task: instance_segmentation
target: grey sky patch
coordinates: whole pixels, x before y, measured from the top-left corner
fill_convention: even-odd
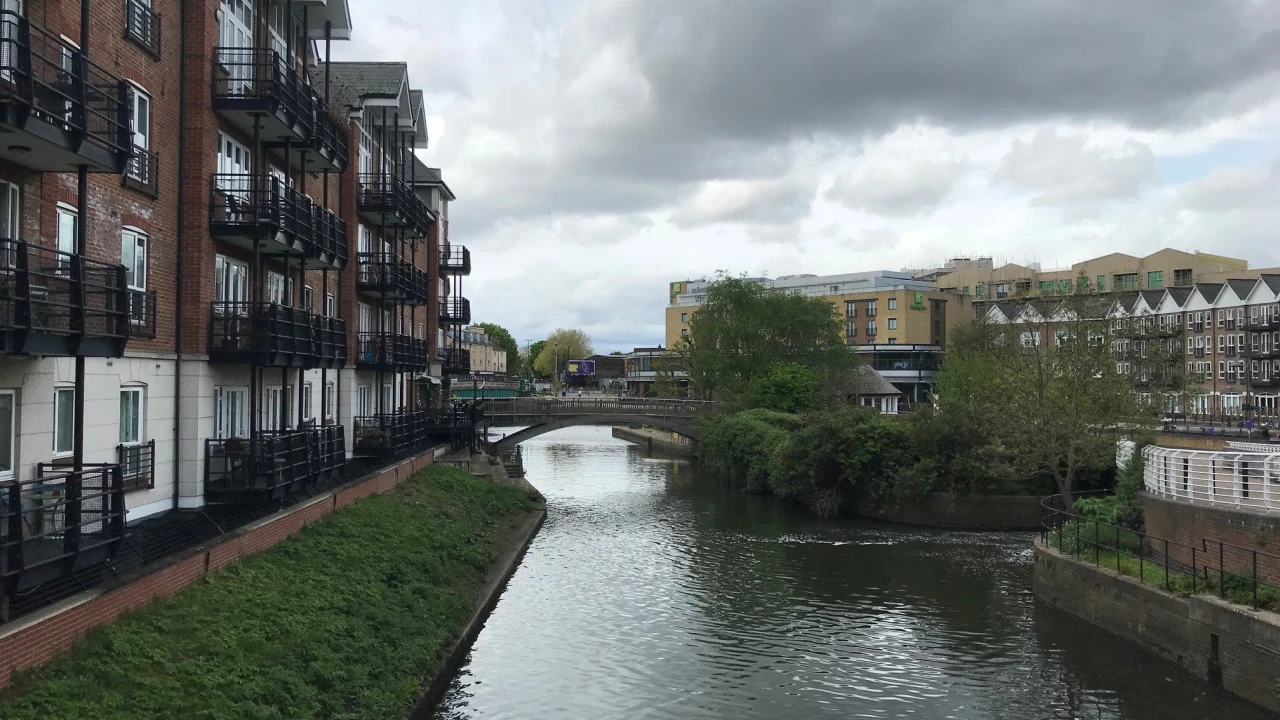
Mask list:
[[[1054,130],[1041,129],[1028,141],[1014,140],[1011,148],[996,170],[995,179],[1035,193],[1034,202],[1056,206],[1130,199],[1157,180],[1155,155],[1149,146],[1134,140],[1126,141],[1120,148],[1106,149],[1091,146],[1086,135],[1061,135]]]

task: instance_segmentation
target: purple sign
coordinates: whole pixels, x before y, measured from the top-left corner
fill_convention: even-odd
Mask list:
[[[571,360],[567,362],[566,370],[566,374],[572,376],[594,376],[596,372],[596,364],[594,360]]]

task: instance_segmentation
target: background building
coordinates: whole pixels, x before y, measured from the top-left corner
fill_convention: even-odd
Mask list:
[[[507,354],[498,340],[490,336],[480,326],[466,326],[458,335],[445,337],[447,347],[459,347],[467,353],[469,358],[469,369],[472,374],[490,374],[507,375]]]

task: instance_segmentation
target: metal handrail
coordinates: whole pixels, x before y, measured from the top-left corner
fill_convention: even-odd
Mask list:
[[[1147,566],[1160,579],[1165,590],[1196,593],[1215,590],[1226,600],[1228,582],[1248,588],[1251,608],[1258,609],[1261,595],[1280,596],[1280,556],[1218,540],[1202,538],[1198,544],[1180,542],[1100,521],[1063,509],[1060,496],[1043,498],[1040,541],[1046,547],[1056,547],[1058,552],[1080,559],[1092,554],[1095,566],[1102,567],[1103,552],[1114,554],[1116,572],[1123,573],[1123,557],[1138,559],[1138,580],[1147,583]],[[1217,587],[1212,586],[1216,575]],[[1189,581],[1190,589],[1182,584]]]
[[[366,252],[357,254],[358,269],[357,284],[371,291],[376,291],[413,301],[417,304],[426,304],[430,299],[430,278],[427,272],[410,264],[392,252]]]
[[[117,460],[122,472],[124,490],[127,492],[154,488],[155,474],[155,440],[153,439],[145,443],[137,443],[121,444],[117,446]]]
[[[1143,449],[1144,467],[1144,488],[1151,494],[1193,504],[1214,505],[1280,514],[1280,446],[1273,452],[1255,452],[1232,449],[1219,451],[1170,448],[1150,445]]]
[[[126,165],[122,178],[122,183],[124,187],[137,190],[154,198],[159,196],[160,175],[158,154],[135,146],[132,155]]]
[[[327,362],[346,363],[346,328],[344,320],[321,315],[304,308],[294,308],[270,302],[252,301],[212,301],[207,349],[212,356],[235,362],[245,362],[250,355],[256,363],[271,365],[275,359],[300,358],[302,366]]]
[[[438,321],[443,325],[468,325],[471,321],[471,312],[470,303],[467,298],[452,296],[443,300],[440,304]]]
[[[113,464],[87,464],[78,472],[62,465],[38,463],[35,479],[0,481],[0,578],[18,577],[34,569],[76,557],[83,553],[105,547],[114,549],[124,536],[126,510],[121,467]]]
[[[36,245],[19,240],[0,240],[0,327],[23,331],[128,341],[130,332],[125,266],[88,259],[82,256]]]
[[[161,16],[152,9],[149,4],[136,0],[125,0],[125,20],[124,37],[136,43],[155,58],[159,60],[161,51]]]
[[[398,333],[377,331],[357,333],[357,364],[369,367],[400,370],[422,369],[427,367],[430,363],[425,340]]]
[[[215,102],[231,102],[252,101],[277,103],[301,129],[305,137],[310,137],[316,121],[315,93],[293,69],[287,59],[271,48],[233,47],[221,46],[214,48],[213,57],[214,66],[212,95]]]
[[[472,268],[470,251],[467,247],[459,245],[449,245],[440,248],[439,268],[441,272],[466,276],[470,274]]]

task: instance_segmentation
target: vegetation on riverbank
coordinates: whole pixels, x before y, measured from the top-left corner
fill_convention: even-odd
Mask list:
[[[386,495],[373,496],[336,512],[273,549],[240,562],[204,582],[97,631],[71,651],[38,668],[19,673],[0,697],[0,716],[9,720],[69,718],[123,719],[167,718],[220,719],[245,718],[401,718],[418,693],[423,678],[437,666],[471,610],[485,572],[533,504],[524,493],[444,466],[431,466]]]

